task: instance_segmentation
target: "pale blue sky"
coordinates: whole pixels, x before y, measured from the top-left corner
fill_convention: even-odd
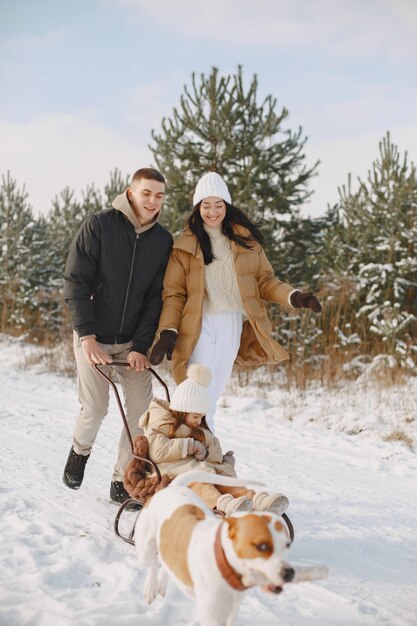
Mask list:
[[[126,174],[153,161],[147,146],[152,128],[159,128],[161,117],[170,115],[193,71],[207,73],[216,65],[223,74],[232,73],[241,63],[248,83],[255,72],[259,76],[259,97],[270,94],[278,98],[278,106],[289,108],[288,126],[296,130],[300,124],[308,138],[306,153],[310,164],[321,158],[319,174],[310,184],[315,194],[304,211],[316,216],[337,199],[337,187],[346,182],[348,172],[364,177],[378,151],[378,142],[388,129],[401,150],[408,150],[411,159],[417,162],[417,0],[219,0],[69,0],[0,0],[0,76],[3,96],[0,101],[0,173],[10,172],[21,184],[25,183],[36,211],[48,210],[51,198],[67,184],[78,192],[93,181],[101,187],[108,179],[109,171],[117,166]]]

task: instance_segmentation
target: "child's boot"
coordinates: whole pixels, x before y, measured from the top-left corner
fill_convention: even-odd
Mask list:
[[[270,494],[266,492],[257,492],[253,498],[253,506],[254,510],[261,511],[270,511],[278,515],[282,515],[287,509],[289,505],[288,499],[285,495],[278,493]]]
[[[241,496],[234,499],[231,494],[222,494],[218,499],[216,505],[216,509],[222,512],[226,515],[239,511],[251,511],[253,508],[253,503],[251,499],[245,496]]]

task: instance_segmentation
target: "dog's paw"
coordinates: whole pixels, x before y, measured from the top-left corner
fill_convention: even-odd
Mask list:
[[[168,576],[167,572],[163,569],[161,569],[158,575],[158,588],[159,594],[163,597],[165,596],[167,587],[168,580]]]
[[[143,592],[145,601],[149,604],[154,601],[158,594],[159,587],[157,570],[152,568],[148,568],[146,575]]]

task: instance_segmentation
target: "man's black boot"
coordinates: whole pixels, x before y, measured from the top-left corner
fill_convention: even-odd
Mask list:
[[[85,466],[90,455],[81,455],[76,453],[72,446],[71,448],[63,474],[63,481],[70,489],[79,489],[83,481]]]
[[[130,498],[130,496],[124,487],[123,482],[119,481],[112,481],[110,488],[110,498],[113,503],[118,504],[122,504],[126,500]],[[137,502],[133,502],[127,505],[127,510],[138,510],[143,507]]]

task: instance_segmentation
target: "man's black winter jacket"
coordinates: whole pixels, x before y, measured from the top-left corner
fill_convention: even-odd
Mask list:
[[[100,343],[121,343],[133,340],[132,350],[145,354],[153,342],[162,306],[162,289],[163,279],[172,244],[172,238],[168,231],[158,223],[141,234],[137,234],[133,225],[121,211],[111,208],[89,217],[83,224],[71,244],[65,271],[64,297],[71,314],[73,327],[80,337],[94,334]]]

